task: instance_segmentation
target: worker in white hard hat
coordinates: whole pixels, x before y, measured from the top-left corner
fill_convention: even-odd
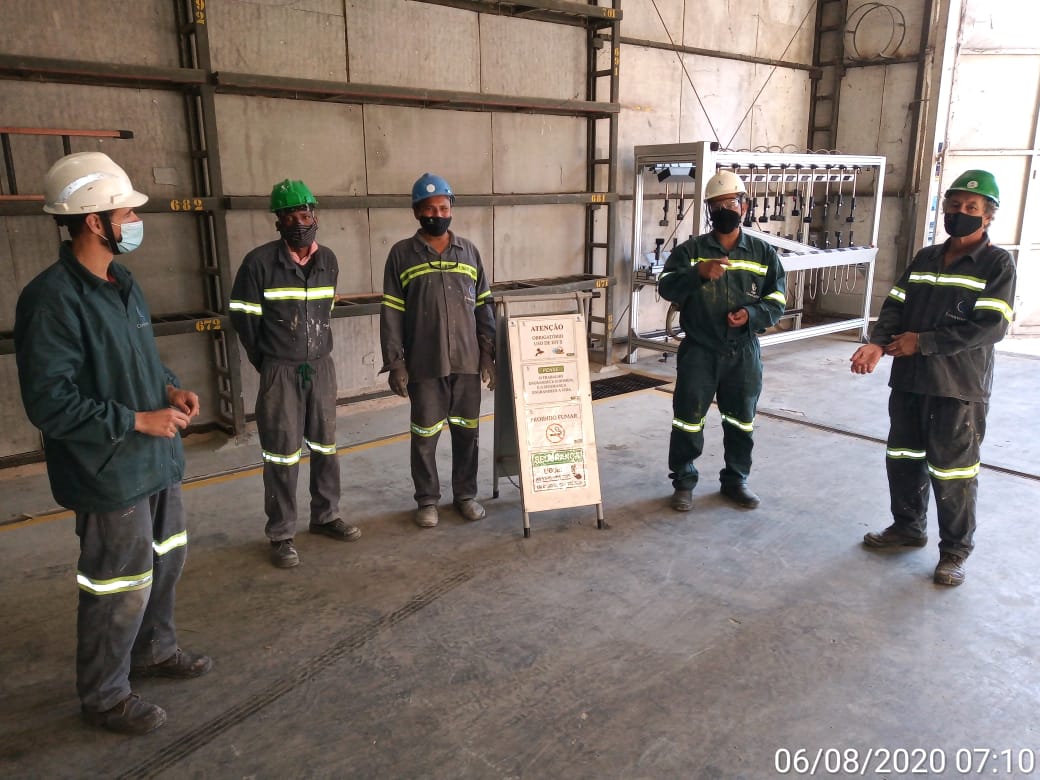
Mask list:
[[[720,473],[721,493],[742,508],[756,508],[761,500],[748,486],[753,444],[752,432],[762,383],[762,362],[757,334],[776,324],[785,310],[785,273],[776,251],[764,241],[746,234],[739,225],[749,205],[743,181],[731,171],[719,171],[705,183],[705,202],[712,231],[689,239],[672,250],[659,277],[658,288],[662,297],[678,306],[684,338],[679,347],[668,464],[673,487],[672,508],[683,512],[693,509],[692,492],[700,477],[694,461],[703,453],[705,417],[714,398],[722,418],[725,466]]]
[[[867,344],[857,349],[850,360],[852,373],[870,374],[885,354],[892,357],[889,410],[890,424],[886,453],[892,523],[883,530],[865,534],[862,544],[871,549],[917,548],[926,546],[929,493],[934,489],[939,535],[939,560],[933,573],[934,584],[956,587],[965,581],[965,562],[974,549],[978,476],[994,369],[995,344],[1004,337],[1013,317],[1016,281],[1015,262],[1008,251],[992,243],[988,231],[1001,202],[995,177],[988,171],[972,169],[958,176],[944,194],[942,208],[948,241],[919,250],[885,300]]]
[[[130,677],[195,678],[211,670],[211,658],[179,649],[174,622],[174,594],[185,560],[187,536],[181,490],[185,462],[180,433],[200,411],[198,394],[180,387],[175,376],[160,360],[145,299],[128,269],[113,258],[136,250],[143,238],[143,223],[135,211],[148,197],[135,190],[124,170],[103,153],[83,152],[60,158],[45,175],[45,208],[71,236],[60,247],[58,260],[32,280],[20,294],[16,308],[15,343],[21,394],[28,418],[42,432],[48,475],[55,500],[74,512],[80,548],[76,577],[79,589],[77,629],[77,688],[86,721],[125,734],[145,734],[166,722],[165,710],[138,697],[131,689]]]

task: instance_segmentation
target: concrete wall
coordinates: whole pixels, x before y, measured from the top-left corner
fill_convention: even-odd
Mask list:
[[[262,196],[282,177],[303,178],[321,196],[406,194],[416,176],[429,169],[446,176],[460,194],[577,192],[585,190],[585,120],[541,115],[329,103],[218,94],[216,116],[226,194]],[[578,28],[397,0],[297,0],[293,3],[226,0],[205,5],[213,70],[359,83],[562,99],[582,99],[585,91],[585,32]],[[804,143],[809,91],[808,71],[625,44],[621,49],[620,193],[630,194],[632,149],[635,145],[716,139],[729,148],[799,149]],[[177,92],[0,81],[0,125],[130,129],[136,134],[132,141],[73,141],[74,150],[103,149],[124,165],[135,182],[158,203],[191,195],[191,161],[184,101]],[[176,22],[169,0],[142,0],[114,13],[100,0],[6,0],[6,18],[18,20],[0,27],[0,53],[162,67],[179,67]],[[707,4],[696,0],[625,0],[623,36],[806,64],[812,59],[813,0],[761,0]],[[578,205],[457,208],[454,227],[477,243],[493,281],[581,273],[585,210]],[[183,214],[147,214],[146,244],[130,261],[158,313],[205,308],[198,242]],[[388,246],[416,229],[408,209],[321,210],[319,239],[333,248],[341,260],[341,293],[379,292]],[[55,230],[45,216],[0,219],[0,270],[4,302],[0,330],[10,330],[15,292],[54,256]],[[338,319],[336,352],[341,396],[381,389],[375,317]],[[906,92],[895,77],[882,88],[882,111],[864,107],[860,121],[843,112],[850,153],[875,153],[898,141]],[[207,336],[164,338],[160,349],[171,366],[211,398],[216,388]],[[22,191],[40,191],[43,171],[62,152],[55,139],[18,139],[15,154]],[[234,267],[250,247],[275,237],[269,213],[236,211],[227,216]],[[619,207],[617,315],[621,315],[631,260],[631,203]],[[33,434],[14,402],[0,412],[6,433],[0,441],[0,456],[22,451]],[[0,394],[13,401],[18,395],[9,361],[0,360]],[[252,409],[256,375],[247,364],[243,369],[245,407]],[[649,207],[643,232],[652,244],[660,214]],[[858,85],[865,99],[877,96],[876,77]],[[605,154],[606,133],[600,132],[596,155]],[[211,420],[216,402],[204,405]]]
[[[633,150],[634,146],[718,140],[724,149],[804,152],[810,89],[808,71],[702,55],[686,54],[631,44],[622,46],[619,149],[621,165],[620,192],[629,198],[633,190]],[[812,59],[815,4],[810,0],[779,2],[756,0],[744,3],[704,3],[694,0],[666,3],[635,0],[624,2],[623,37],[809,65]],[[700,215],[690,214],[677,226],[673,199],[667,227],[659,225],[663,215],[661,201],[650,201],[643,207],[642,247],[634,251],[637,256],[654,248],[654,238],[685,240],[692,233],[700,232]],[[615,314],[622,322],[617,333],[627,333],[628,287],[633,264],[631,201],[623,202],[620,212],[619,282],[615,293]],[[648,286],[638,296],[640,331],[663,328],[667,303],[656,299],[656,289]],[[665,194],[664,186],[647,181],[646,194]],[[668,194],[676,195],[672,184]]]

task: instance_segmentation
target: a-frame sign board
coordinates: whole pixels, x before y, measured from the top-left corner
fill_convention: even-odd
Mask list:
[[[588,292],[553,295],[496,297],[499,333],[498,363],[499,391],[496,395],[495,424],[495,475],[494,496],[498,496],[498,478],[519,475],[523,511],[524,537],[530,536],[530,512],[593,505],[597,507],[597,527],[604,528],[604,524],[592,408],[586,337],[586,318],[583,302]],[[528,315],[511,314],[518,304],[549,301],[576,303],[577,312]]]

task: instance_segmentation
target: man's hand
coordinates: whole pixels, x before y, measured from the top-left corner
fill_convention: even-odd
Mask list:
[[[872,373],[874,369],[880,360],[883,354],[882,346],[871,344],[860,346],[850,359],[851,363],[851,372],[857,374],[865,374]]]
[[[724,273],[729,264],[728,258],[722,258],[717,260],[703,261],[696,263],[696,267],[699,274],[703,279],[711,281],[719,279]]]
[[[190,417],[187,413],[171,406],[166,408],[148,412],[136,412],[134,430],[145,435],[166,438],[172,438],[177,434],[178,430],[182,430],[188,426]]]
[[[729,327],[741,327],[747,323],[749,319],[749,313],[747,309],[743,307],[727,314],[727,320]]]
[[[396,368],[390,370],[388,383],[391,390],[396,394],[402,397],[408,397],[408,391],[407,387],[409,379],[407,370],[404,367]]]
[[[480,373],[481,381],[485,383],[488,390],[495,390],[496,384],[496,368],[494,359],[487,352],[482,352],[480,356]]]
[[[189,419],[196,417],[200,412],[200,403],[198,395],[194,392],[168,385],[167,388],[167,395],[170,405],[185,413]]]
[[[915,332],[905,332],[894,336],[891,341],[884,349],[885,353],[894,357],[905,356],[910,356],[919,353],[919,334]]]

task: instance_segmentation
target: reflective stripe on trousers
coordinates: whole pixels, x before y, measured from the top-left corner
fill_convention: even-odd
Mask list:
[[[746,482],[751,469],[752,437],[756,408],[762,385],[762,366],[758,341],[753,340],[727,353],[719,353],[696,344],[687,339],[680,346],[677,364],[677,376],[673,401],[673,419],[670,437],[668,461],[673,487],[680,489],[694,489],[700,476],[694,462],[703,452],[705,418],[713,400],[717,400],[722,419],[725,467],[720,471],[721,484],[741,484]]]
[[[411,403],[411,472],[415,489],[414,497],[418,506],[437,504],[441,497],[440,485],[436,462],[436,450],[441,430],[446,423],[450,429],[452,449],[452,488],[454,501],[477,497],[478,444],[480,403],[481,398],[480,377],[475,374],[453,374],[447,377],[408,383],[408,390]]]
[[[327,523],[338,516],[340,495],[340,465],[336,456],[336,399],[337,391],[334,361],[331,355],[310,363],[312,370],[308,383],[300,382],[297,364],[267,359],[263,362],[256,406],[256,420],[264,464],[263,475],[265,494],[266,534],[273,542],[293,538],[296,532],[297,516],[297,488],[300,460],[305,455],[302,445],[306,444],[310,454],[310,523]]]
[[[886,467],[889,481],[891,510],[894,524],[912,535],[926,535],[930,487],[935,494],[940,537],[939,549],[965,558],[971,553],[976,522],[977,477],[980,466],[980,449],[985,433],[988,404],[892,390],[889,401],[890,429],[886,452]]]
[[[147,665],[167,659],[177,648],[174,614],[175,587],[184,565],[187,541],[180,483],[124,509],[110,512],[76,514],[76,531],[80,539],[80,553],[76,578],[79,588],[77,627],[77,691],[86,710],[99,711],[111,708],[131,693],[128,678],[131,665]]]

